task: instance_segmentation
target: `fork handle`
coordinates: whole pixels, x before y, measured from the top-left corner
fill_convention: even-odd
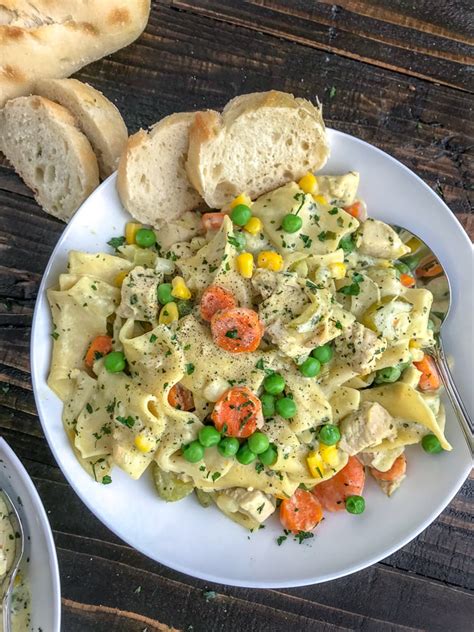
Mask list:
[[[460,424],[464,435],[472,456],[474,455],[474,447],[473,424],[469,414],[456,386],[447,361],[442,342],[441,335],[438,338],[438,345],[430,350],[430,354],[433,358],[452,406]]]

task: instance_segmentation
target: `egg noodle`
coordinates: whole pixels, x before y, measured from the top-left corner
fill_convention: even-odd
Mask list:
[[[123,237],[111,239],[112,253],[69,252],[68,270],[59,276],[59,286],[47,292],[53,319],[53,353],[48,384],[64,403],[63,422],[79,461],[98,483],[111,484],[114,465],[138,480],[151,465],[159,496],[168,501],[178,500],[194,491],[204,506],[215,503],[226,515],[249,528],[256,528],[280,506],[283,525],[294,531],[311,529],[321,519],[322,511],[312,520],[303,495],[325,508],[362,512],[363,466],[368,466],[385,492],[391,494],[404,478],[404,446],[421,442],[427,451],[451,450],[444,436],[444,412],[438,395],[438,380],[425,349],[432,347],[446,289],[430,277],[417,282],[415,268],[423,270],[423,251],[410,234],[365,216],[365,205],[357,196],[359,175],[353,172],[340,176],[306,176],[298,183],[292,182],[251,202],[243,194],[221,213],[188,213],[176,223],[155,231],[130,222]],[[361,468],[357,483],[347,485],[344,476],[353,467]],[[433,298],[439,306],[433,317]]]

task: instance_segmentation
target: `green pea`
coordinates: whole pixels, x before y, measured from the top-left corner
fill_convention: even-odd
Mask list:
[[[239,449],[240,444],[237,438],[233,437],[224,437],[220,442],[217,447],[220,454],[224,457],[229,458],[235,456]]]
[[[264,433],[260,432],[254,432],[248,439],[248,446],[253,453],[258,455],[266,451],[270,445],[268,437]]]
[[[333,355],[333,349],[330,344],[326,344],[316,348],[312,351],[311,355],[318,360],[322,364],[326,364],[332,359]]]
[[[172,285],[169,283],[160,283],[157,288],[157,296],[158,300],[161,305],[165,305],[170,302],[174,300],[174,298],[171,293],[172,291]]]
[[[343,249],[343,250],[346,255],[349,254],[354,251],[355,247],[356,247],[351,235],[347,235],[341,239],[338,245],[338,247]]]
[[[218,431],[214,426],[206,426],[201,428],[198,434],[200,444],[204,447],[211,447],[217,445],[221,439],[221,435]]]
[[[301,218],[297,215],[291,213],[286,215],[285,215],[282,221],[282,227],[285,232],[290,233],[294,233],[301,229],[303,223]]]
[[[363,497],[357,495],[353,495],[347,497],[345,501],[346,510],[350,513],[355,514],[360,514],[364,512],[365,508],[365,501]]]
[[[138,246],[142,248],[149,248],[153,246],[156,242],[156,236],[153,230],[144,228],[140,228],[136,233],[135,237],[135,241]]]
[[[251,463],[256,459],[256,455],[249,447],[246,442],[240,446],[236,456],[238,462],[244,465],[247,465]]]
[[[233,223],[239,226],[245,226],[250,219],[252,215],[251,210],[248,206],[243,204],[239,204],[232,209],[230,216]]]
[[[336,425],[330,424],[326,424],[321,427],[319,434],[319,441],[324,444],[329,446],[334,445],[340,440],[341,436],[339,429]]]
[[[432,434],[427,434],[422,439],[422,446],[425,451],[430,454],[435,454],[439,453],[443,451],[443,449],[437,437]]]
[[[126,366],[126,361],[125,356],[123,352],[116,351],[110,353],[105,356],[104,361],[104,365],[106,370],[111,373],[116,373],[120,372],[124,370]]]
[[[401,371],[399,367],[394,366],[392,367],[387,367],[383,369],[378,370],[374,381],[377,384],[387,383],[391,383],[395,382],[399,379],[401,375]]]
[[[404,274],[409,274],[412,272],[411,271],[407,264],[401,261],[394,263],[394,267],[399,273]]]
[[[183,456],[185,460],[191,463],[195,463],[203,459],[204,455],[204,448],[199,441],[193,441],[185,446],[183,449]]]
[[[320,372],[321,366],[320,361],[313,357],[309,357],[298,367],[302,375],[309,378],[314,377]]]
[[[277,400],[275,405],[276,411],[279,415],[285,419],[291,418],[296,414],[297,408],[296,404],[293,399],[286,397]]]
[[[181,318],[192,313],[193,309],[193,304],[191,301],[187,300],[180,299],[175,301],[177,305],[178,309],[179,317]]]
[[[278,456],[276,448],[271,444],[264,453],[259,454],[259,460],[265,465],[269,466],[273,465],[277,460]]]
[[[260,398],[262,409],[263,416],[266,418],[274,416],[275,412],[275,400],[274,396],[269,393],[263,393]]]
[[[285,386],[285,381],[282,375],[278,373],[273,373],[267,376],[266,376],[263,382],[263,386],[266,392],[272,395],[276,395],[280,393],[284,390]]]

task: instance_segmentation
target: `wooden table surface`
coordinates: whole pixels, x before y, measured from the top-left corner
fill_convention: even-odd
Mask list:
[[[339,3],[287,0],[179,0],[154,2],[147,30],[133,45],[82,70],[77,76],[103,91],[121,110],[131,133],[174,111],[221,107],[236,94],[277,88],[311,99],[322,99],[327,125],[363,139],[389,152],[422,177],[446,202],[472,237],[474,232],[472,209],[472,118],[474,13],[471,0],[350,0]],[[63,602],[63,631],[68,632],[121,632],[165,630],[202,631],[264,631],[357,629],[366,631],[419,629],[465,632],[474,622],[472,541],[473,483],[468,480],[443,514],[415,540],[390,557],[358,574],[321,585],[287,590],[250,590],[214,585],[179,574],[148,559],[127,546],[97,521],[70,488],[57,466],[42,433],[32,393],[29,364],[29,344],[32,314],[42,273],[64,225],[40,211],[31,194],[5,162],[0,160],[0,431],[25,464],[40,493],[51,522],[59,556]]]

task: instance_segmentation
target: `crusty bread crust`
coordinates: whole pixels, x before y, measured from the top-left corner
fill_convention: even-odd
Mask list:
[[[150,9],[150,0],[91,0],[84,2],[77,0],[62,0],[54,2],[50,0],[2,0],[0,7],[0,108],[10,98],[31,93],[35,80],[42,78],[62,78],[67,77],[86,65],[127,45],[136,39],[146,27]]]
[[[211,208],[221,208],[230,202],[235,195],[245,191],[252,199],[291,180],[297,180],[308,171],[315,171],[324,165],[329,154],[329,147],[320,108],[303,99],[278,91],[242,95],[234,98],[227,104],[222,113],[208,111],[196,116],[190,129],[188,156],[186,167],[189,179],[195,188]]]
[[[103,94],[91,86],[74,79],[43,79],[36,82],[33,93],[43,96],[64,106],[74,115],[80,128],[89,140],[96,155],[99,165],[100,176],[103,180],[116,170],[120,156],[126,145],[128,136],[127,128],[119,111]]]
[[[0,148],[20,176],[33,191],[36,199],[45,211],[65,221],[69,220],[80,205],[99,184],[98,164],[91,146],[84,134],[78,129],[75,119],[64,107],[41,96],[28,96],[15,99],[8,102],[1,112],[0,121]]]
[[[189,181],[184,165],[187,156],[189,128],[195,117],[195,113],[177,113],[166,117],[153,126],[149,131],[141,130],[129,138],[125,149],[119,161],[117,180],[117,188],[123,205],[135,219],[158,228],[164,224],[177,219],[185,213],[196,208],[202,200]]]

